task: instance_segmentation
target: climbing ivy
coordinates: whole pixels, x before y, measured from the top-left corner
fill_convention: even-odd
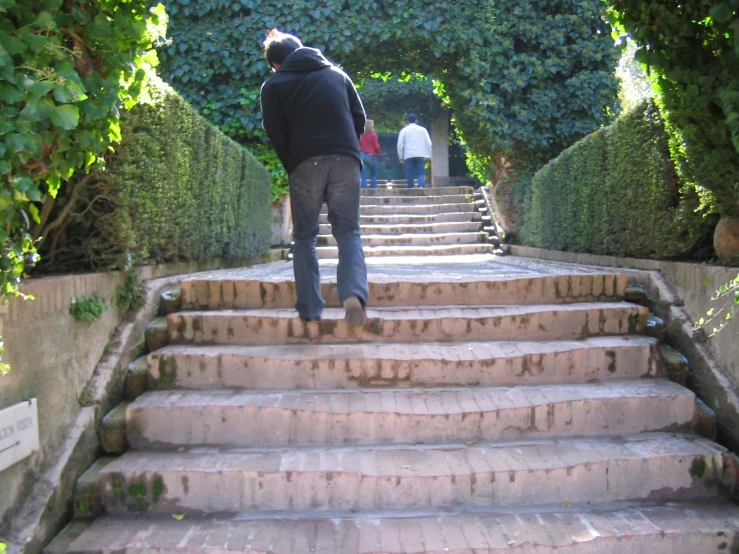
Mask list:
[[[18,295],[18,283],[26,263],[36,261],[36,246],[47,234],[52,223],[47,220],[60,191],[83,181],[112,143],[120,140],[119,109],[133,104],[143,90],[149,69],[157,63],[157,55],[150,47],[164,31],[165,15],[162,4],[148,11],[146,1],[82,0],[0,0],[0,184],[0,295]]]
[[[424,74],[439,83],[446,105],[454,110],[457,126],[473,157],[489,160],[492,151],[513,149],[560,150],[609,120],[616,110],[617,82],[612,73],[619,54],[610,35],[611,27],[603,18],[604,4],[599,0],[534,0],[524,3],[513,0],[458,0],[450,10],[448,2],[429,2],[425,0],[372,0],[363,2],[296,0],[291,2],[253,0],[197,2],[190,0],[166,0],[171,43],[161,51],[164,77],[217,126],[241,142],[260,141],[261,115],[256,101],[260,85],[269,74],[260,46],[267,30],[274,27],[300,36],[305,44],[321,48],[328,57],[343,66],[357,82],[376,74]]]
[[[689,0],[677,3],[666,0],[646,2],[642,0],[610,0],[611,8],[608,16],[621,34],[630,34],[640,46],[635,59],[648,66],[658,90],[661,108],[670,136],[670,150],[681,178],[692,185],[701,198],[703,210],[724,214],[739,214],[739,81],[737,77],[739,69],[739,0]]]
[[[119,140],[119,109],[132,106],[140,95],[157,57],[152,44],[163,34],[166,18],[162,4],[149,10],[145,0],[0,0],[0,300],[21,295],[18,285],[27,265],[38,261],[37,246],[52,230],[60,225],[75,203],[70,201],[89,180],[91,173],[111,144]],[[48,219],[60,197],[67,198],[68,208],[53,219]]]

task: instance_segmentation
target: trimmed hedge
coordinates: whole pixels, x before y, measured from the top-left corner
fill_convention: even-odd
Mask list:
[[[109,162],[105,177],[106,183],[115,190],[118,201],[105,237],[117,251],[131,253],[136,263],[145,261],[198,260],[220,257],[243,258],[259,255],[269,249],[271,234],[271,185],[268,173],[252,154],[211,125],[169,87],[164,85],[157,93],[153,103],[138,105],[122,117],[122,140],[115,158]]]
[[[531,199],[526,208],[522,239],[526,244],[552,249],[638,257],[673,258],[689,255],[710,232],[714,219],[698,213],[699,201],[693,187],[680,184],[669,154],[668,139],[658,108],[649,99],[618,119],[610,126],[593,133],[566,150],[536,173],[533,179]]]

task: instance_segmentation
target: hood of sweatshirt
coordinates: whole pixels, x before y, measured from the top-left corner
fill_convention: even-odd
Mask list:
[[[319,50],[307,47],[301,47],[292,52],[285,60],[278,71],[278,73],[286,72],[297,73],[314,71],[328,67],[332,65],[322,54]]]

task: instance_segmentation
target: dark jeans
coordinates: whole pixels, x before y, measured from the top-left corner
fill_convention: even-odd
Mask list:
[[[424,176],[426,159],[422,157],[405,158],[404,163],[406,171],[407,182],[408,188],[414,188],[414,178],[416,178],[418,182],[418,188],[424,188]]]
[[[361,174],[361,188],[367,188],[367,178],[370,177],[371,188],[377,188],[378,164],[378,160],[377,156],[363,152],[361,152],[362,162],[363,160],[363,166]]]
[[[360,182],[360,166],[358,161],[352,157],[329,155],[310,158],[299,165],[288,178],[293,222],[294,258],[293,262],[297,296],[296,309],[302,318],[320,317],[325,304],[321,294],[319,266],[316,250],[316,238],[319,228],[319,215],[324,201],[328,207],[328,219],[339,250],[337,274],[339,300],[343,303],[348,297],[357,296],[365,305],[368,295],[367,274],[363,249],[359,228]]]

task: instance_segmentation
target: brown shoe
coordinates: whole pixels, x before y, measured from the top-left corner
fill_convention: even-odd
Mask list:
[[[349,326],[363,326],[365,323],[367,318],[365,309],[360,299],[352,296],[343,301],[343,306],[346,311],[345,320]]]

